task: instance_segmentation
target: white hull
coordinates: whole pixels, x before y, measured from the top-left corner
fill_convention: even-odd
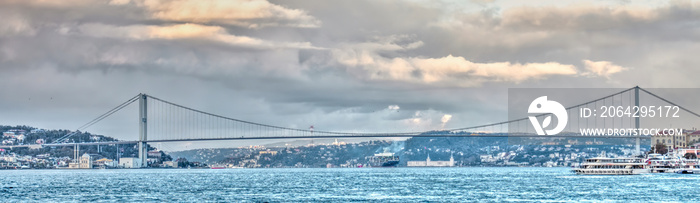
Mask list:
[[[641,174],[650,173],[650,169],[646,168],[644,159],[638,158],[614,158],[598,157],[588,159],[577,168],[571,170],[577,174],[588,175],[634,175]]]
[[[697,169],[686,168],[682,169],[674,169],[668,172],[671,173],[688,174],[700,174],[700,169]]]
[[[652,169],[650,169],[650,172],[653,173],[674,173],[674,170],[676,169],[670,168],[664,168],[662,169],[656,168]]]
[[[649,169],[590,169],[578,168],[573,170],[576,174],[587,175],[632,175],[645,174],[650,172]]]

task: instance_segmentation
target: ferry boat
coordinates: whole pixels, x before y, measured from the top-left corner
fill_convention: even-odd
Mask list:
[[[577,174],[592,175],[631,175],[649,173],[649,169],[645,167],[646,164],[645,159],[639,158],[614,158],[599,157],[595,158],[589,158],[577,168],[571,170]]]
[[[689,149],[682,149],[674,150],[673,154],[676,158],[677,162],[675,169],[671,171],[680,174],[700,174],[700,159],[697,158],[700,153],[700,149],[696,149],[697,145],[693,148]]]
[[[649,168],[651,173],[669,173],[674,172],[674,168],[676,168],[678,161],[677,159],[674,159],[664,155],[658,154],[651,154],[647,155],[647,168]]]
[[[393,167],[399,164],[399,157],[394,154],[395,153],[383,152],[385,153],[380,153],[376,154],[370,158],[370,166],[373,167]]]

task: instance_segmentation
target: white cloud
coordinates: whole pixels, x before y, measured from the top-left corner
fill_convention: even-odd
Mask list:
[[[401,131],[425,131],[443,129],[446,127],[447,123],[451,121],[454,115],[450,114],[447,114],[443,112],[432,109],[426,109],[428,110],[416,111],[413,113],[412,117],[408,118],[402,119],[403,125],[409,128]]]
[[[351,74],[363,80],[397,81],[444,86],[458,86],[465,87],[478,86],[485,82],[510,82],[517,83],[527,80],[544,78],[548,76],[561,75],[575,76],[578,72],[575,66],[555,62],[539,63],[512,63],[508,62],[480,63],[471,62],[462,57],[457,57],[450,55],[439,58],[402,57],[386,58],[381,56],[371,49],[338,49],[333,51],[336,60],[341,64],[352,67],[348,69]],[[363,48],[368,46],[362,43]]]
[[[163,26],[140,25],[118,26],[91,23],[80,25],[77,29],[80,34],[96,37],[118,38],[139,40],[158,39],[176,40],[181,39],[201,39],[224,43],[236,46],[265,49],[276,48],[319,49],[306,42],[273,42],[251,37],[231,35],[225,29],[219,26],[209,26],[189,23]]]
[[[443,125],[448,122],[449,122],[452,117],[453,116],[449,114],[445,114],[441,119],[441,121],[443,124]]]
[[[398,110],[401,108],[397,105],[389,105],[387,108],[390,110]]]
[[[322,24],[319,20],[309,15],[304,10],[286,8],[269,2],[265,0],[176,0],[172,1],[158,0],[146,0],[138,2],[138,5],[143,6],[151,12],[152,17],[163,20],[168,20],[184,22],[205,23],[211,23],[209,22],[244,26],[254,28],[269,26],[313,27],[317,27]]]
[[[550,76],[560,75],[567,76],[576,76],[580,74],[575,66],[556,62],[534,63],[523,63],[499,62],[479,63],[470,61],[460,56],[449,55],[437,58],[431,58],[412,56],[402,56],[403,52],[419,48],[425,44],[408,35],[391,35],[384,37],[374,37],[373,41],[354,43],[343,43],[337,48],[331,50],[333,58],[337,63],[347,66],[344,70],[357,79],[364,80],[406,82],[427,85],[442,86],[465,87],[479,86],[486,82],[505,82],[518,83],[528,80],[544,79]]]
[[[560,64],[555,62],[541,63],[527,63],[525,64],[505,62],[487,63],[476,63],[469,61],[462,57],[455,57],[450,55],[445,57],[424,59],[416,58],[410,58],[409,61],[416,69],[421,71],[423,75],[422,80],[429,83],[436,82],[449,78],[453,78],[460,75],[466,75],[493,81],[498,81],[519,82],[530,79],[536,79],[553,75],[574,75],[578,72],[573,65]]]
[[[452,116],[453,115],[447,114],[445,114],[441,119],[441,128],[443,128],[444,129],[446,124],[451,120]]]
[[[610,75],[621,72],[626,70],[628,69],[621,66],[615,65],[611,62],[607,61],[597,61],[583,60],[585,67],[588,72],[583,74],[591,76],[597,76],[610,77]]]
[[[124,5],[130,3],[130,0],[112,0],[108,3],[111,5]]]

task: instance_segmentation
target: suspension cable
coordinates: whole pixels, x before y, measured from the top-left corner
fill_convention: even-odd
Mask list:
[[[58,143],[66,140],[72,136],[78,133],[78,131],[84,130],[89,127],[102,120],[108,117],[129,105],[136,101],[140,95],[138,95],[133,97],[125,102],[110,110],[78,128],[74,131],[67,134],[55,140],[51,143]]]

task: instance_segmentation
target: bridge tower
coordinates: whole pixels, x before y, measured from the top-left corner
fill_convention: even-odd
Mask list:
[[[634,89],[634,95],[635,93],[634,99],[635,105],[639,110],[639,86],[635,86]],[[637,155],[639,155],[641,154],[640,147],[640,137],[637,137],[635,141],[636,143],[635,148]],[[635,119],[635,129],[639,130],[640,128],[640,118],[638,115]]]
[[[148,152],[146,143],[147,137],[147,94],[140,94],[139,97],[139,140],[138,144],[139,154],[139,158],[141,161],[141,166],[144,167],[147,165],[147,152]]]

